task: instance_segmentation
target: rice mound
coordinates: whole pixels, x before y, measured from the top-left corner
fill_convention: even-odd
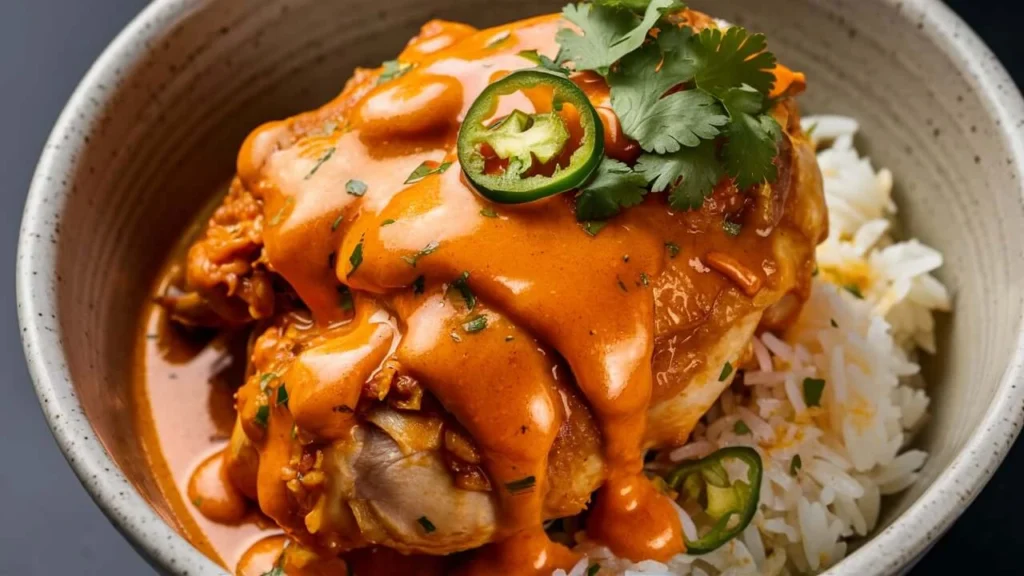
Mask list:
[[[882,497],[911,487],[928,456],[924,451],[908,448],[909,441],[926,420],[929,400],[915,360],[919,350],[935,353],[933,312],[950,310],[950,297],[944,286],[930,274],[944,263],[941,253],[913,239],[899,243],[889,235],[896,209],[891,197],[893,178],[888,169],[875,170],[869,159],[860,157],[852,142],[859,126],[853,118],[817,115],[803,120],[804,129],[815,138],[829,212],[830,235],[817,251],[819,271],[801,316],[785,334],[763,333],[752,342],[756,361],[719,399],[685,445],[669,453],[672,462],[699,458],[730,445],[755,446],[764,464],[759,511],[742,534],[714,552],[700,556],[678,555],[666,563],[647,561],[635,563],[616,557],[607,549],[581,539],[576,549],[587,556],[568,572],[557,570],[554,576],[635,575],[771,575],[817,573],[845,558],[849,539],[869,535],[878,521]],[[826,383],[819,406],[807,406],[802,387],[805,378],[823,379]],[[684,509],[678,508],[685,534],[695,540],[697,530]]]

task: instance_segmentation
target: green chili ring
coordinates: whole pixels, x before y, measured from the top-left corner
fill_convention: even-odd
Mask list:
[[[585,183],[600,163],[604,153],[603,125],[598,114],[584,92],[569,79],[561,75],[535,69],[517,71],[488,86],[472,104],[459,131],[457,148],[460,164],[467,177],[480,194],[493,201],[506,204],[525,203],[571,190]],[[552,114],[530,116],[518,111],[493,127],[484,124],[494,114],[500,97],[538,86],[546,86],[553,90],[555,103],[568,103],[576,108],[583,133],[580,145],[573,153],[567,166],[558,168],[552,176],[538,175],[522,177],[516,172],[490,175],[485,173],[485,160],[477,147],[496,138],[496,131],[507,121],[523,122],[524,117],[546,121],[550,125],[553,121],[564,122]],[[523,137],[519,143],[527,153],[537,152],[539,146]],[[500,135],[505,139],[526,133],[522,124]],[[551,142],[544,142],[544,156],[551,156]]]
[[[721,449],[700,460],[682,463],[667,476],[667,483],[674,489],[682,492],[689,477],[698,474],[707,485],[720,489],[726,489],[735,491],[725,495],[741,500],[737,506],[728,506],[716,521],[712,529],[703,536],[694,541],[686,540],[687,553],[695,555],[704,554],[714,551],[741,533],[751,522],[758,508],[763,469],[762,461],[757,451],[752,448],[743,446],[734,446]],[[721,462],[728,458],[737,459],[747,464],[747,483],[730,484]],[[732,529],[728,528],[729,521],[738,513],[739,521]],[[709,508],[712,506],[709,496]]]

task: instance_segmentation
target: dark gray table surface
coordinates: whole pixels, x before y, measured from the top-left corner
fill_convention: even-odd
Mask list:
[[[5,373],[0,396],[0,575],[145,575],[154,573],[117,532],[90,499],[65,462],[47,428],[28,377],[18,336],[13,279],[17,236],[24,200],[36,159],[58,113],[91,62],[120,29],[148,2],[144,0],[0,0],[0,127],[5,126],[0,137],[0,279],[0,365]],[[1016,520],[1024,505],[1024,447],[1018,442],[994,479],[964,516],[915,570],[914,575],[952,572],[956,568],[979,570],[983,573],[1024,573],[1016,545],[1022,540]],[[1024,81],[1024,51],[1014,37],[1020,20],[1008,16],[1000,0],[948,0],[951,5],[984,37],[1021,85]]]

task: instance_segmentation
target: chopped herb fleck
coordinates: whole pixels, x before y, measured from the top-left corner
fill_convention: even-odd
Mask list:
[[[467,333],[475,333],[484,330],[488,324],[487,316],[479,315],[468,320],[464,323],[462,325],[463,330]]]
[[[681,250],[679,246],[673,242],[665,242],[665,246],[669,254],[669,258],[673,259],[677,257]]]
[[[838,328],[838,323],[834,320],[836,319],[830,319],[830,323],[832,327],[837,328]]]
[[[402,63],[396,60],[390,60],[382,63],[383,70],[377,81],[378,86],[384,83],[399,77],[405,74],[412,68],[412,64]]]
[[[150,333],[146,335],[146,338],[150,340],[155,340],[159,338],[159,335],[155,333]]]
[[[587,568],[586,576],[595,576],[600,571],[601,565],[599,564],[592,564]]]
[[[591,221],[586,221],[581,224],[582,228],[587,234],[591,236],[595,236],[607,225],[607,221],[595,220],[589,220]]]
[[[424,292],[425,280],[425,275],[419,275],[413,282],[412,286],[414,294],[421,294]]]
[[[792,458],[790,466],[790,473],[795,476],[802,468],[802,463],[801,456],[798,454]]]
[[[864,296],[859,287],[855,284],[848,284],[843,286],[843,288],[854,296],[859,299],[863,299]]]
[[[270,382],[277,378],[279,376],[275,373],[266,373],[261,376],[259,383],[260,391],[265,392]]]
[[[313,167],[304,179],[308,180],[314,176],[316,172],[320,169],[322,165],[326,163],[334,154],[337,148],[333,147],[329,147],[324,153],[317,161]]]
[[[366,183],[360,180],[350,179],[346,184],[346,193],[359,197],[364,196],[368,189]]]
[[[621,279],[622,278],[617,278],[617,283],[620,288],[623,292],[628,292],[628,290],[625,284]]]
[[[826,381],[822,379],[806,378],[803,381],[803,393],[805,401],[807,405],[816,407],[821,405],[821,400]]]
[[[397,221],[393,219],[385,219],[380,225],[380,227],[383,227],[388,226],[395,223]]]
[[[335,251],[332,251],[328,256],[328,265],[329,269],[334,270],[336,265],[336,261],[337,255]]]
[[[817,264],[816,263],[812,271],[812,277],[815,277],[819,275],[819,268]]]
[[[719,379],[720,382],[724,382],[733,372],[733,367],[730,362],[726,361],[724,365],[720,374]]]
[[[728,220],[723,220],[722,227],[725,233],[729,235],[734,237],[739,235],[742,229],[742,225],[736,222],[732,222]]]
[[[359,242],[355,247],[349,258],[349,261],[352,267],[346,276],[346,277],[354,273],[360,266],[363,260],[363,238],[361,238]]]
[[[192,500],[193,505],[198,508],[201,507],[203,500],[201,497],[197,497]]]
[[[751,430],[743,420],[738,420],[734,426],[734,433],[741,435],[750,434]]]
[[[629,256],[628,254],[623,256],[623,262],[629,263]]]
[[[282,385],[278,388],[277,393],[277,405],[287,407],[289,399],[288,393],[286,389],[286,386],[283,382]]]
[[[417,521],[422,527],[427,534],[433,533],[436,529],[435,525],[425,516],[421,516]]]
[[[432,253],[439,247],[439,243],[435,241],[429,243],[422,249],[413,256],[403,256],[402,259],[412,267],[416,267],[417,263],[419,259]]]
[[[644,286],[649,286],[649,279],[648,275],[644,272],[640,272],[640,283]]]
[[[485,46],[486,49],[492,49],[497,47],[509,40],[511,36],[510,32],[507,31],[491,39]]]
[[[343,311],[351,311],[354,307],[354,300],[350,289],[346,285],[342,285],[337,288],[337,290],[339,297],[339,305]]]
[[[294,197],[288,197],[285,202],[285,205],[274,214],[269,221],[269,226],[277,226],[281,222],[284,217],[286,212],[291,205],[294,204]]]
[[[277,564],[269,571],[260,575],[262,576],[286,576],[282,565],[281,564],[281,559],[279,559]]]
[[[497,212],[488,206],[487,208],[481,209],[480,212],[481,215],[488,218],[497,218],[498,216]]]
[[[256,425],[262,428],[267,428],[268,422],[270,411],[269,405],[263,404],[258,407],[254,420]]]
[[[422,180],[430,175],[443,173],[450,167],[452,163],[446,161],[435,167],[432,167],[433,162],[424,161],[413,171],[404,183],[407,184],[413,184]]]
[[[818,123],[814,121],[808,129],[805,134],[808,139],[812,139],[814,134],[816,131],[818,127]]]
[[[533,475],[514,481],[505,484],[506,489],[511,493],[516,493],[525,491],[531,489],[535,486],[536,480]]]
[[[450,334],[451,339],[455,342],[458,343],[462,342],[462,340],[460,336],[454,331],[450,332]]]
[[[568,75],[569,71],[546,56],[539,54],[537,50],[526,50],[518,52],[518,56],[527,59],[542,69],[564,75]]]
[[[331,226],[331,230],[332,232],[336,231],[339,226],[344,218],[344,214],[340,214],[333,222]]]
[[[469,271],[464,271],[451,285],[459,291],[468,309],[471,311],[475,308],[477,301],[475,296],[468,284],[468,279],[470,275]]]

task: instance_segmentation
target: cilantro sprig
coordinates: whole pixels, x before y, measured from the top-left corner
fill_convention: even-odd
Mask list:
[[[541,68],[593,72],[605,76],[610,87],[611,105],[626,135],[640,144],[643,152],[634,166],[606,158],[577,195],[576,216],[582,222],[606,220],[628,207],[640,203],[648,192],[667,193],[670,206],[678,210],[699,209],[721,179],[728,175],[741,190],[778,178],[775,163],[782,129],[767,112],[773,102],[768,97],[774,85],[775,56],[768,52],[766,38],[735,25],[724,30],[709,28],[696,33],[692,28],[680,25],[676,14],[686,6],[674,0],[595,0],[566,5],[562,17],[573,26],[561,29],[556,37],[561,49],[554,61],[528,54]]]
[[[563,17],[581,30],[583,35],[565,27],[557,33],[556,39],[561,48],[558,58],[560,66],[571,60],[576,71],[593,70],[605,75],[615,62],[641,46],[666,9],[680,7],[674,0],[651,0],[647,2],[619,2],[601,1],[589,3],[568,4],[563,10]],[[642,17],[636,12],[642,8]]]
[[[698,88],[665,93],[675,86],[692,79],[692,66],[677,66],[678,61],[668,61],[669,56],[663,54],[658,44],[652,43],[624,58],[615,71],[608,75],[613,107],[625,133],[638,142],[645,151],[661,154],[676,152],[682,147],[696,147],[704,140],[715,139],[729,119],[712,94]],[[663,60],[670,62],[664,69],[660,66]],[[678,74],[672,74],[673,68]]]

